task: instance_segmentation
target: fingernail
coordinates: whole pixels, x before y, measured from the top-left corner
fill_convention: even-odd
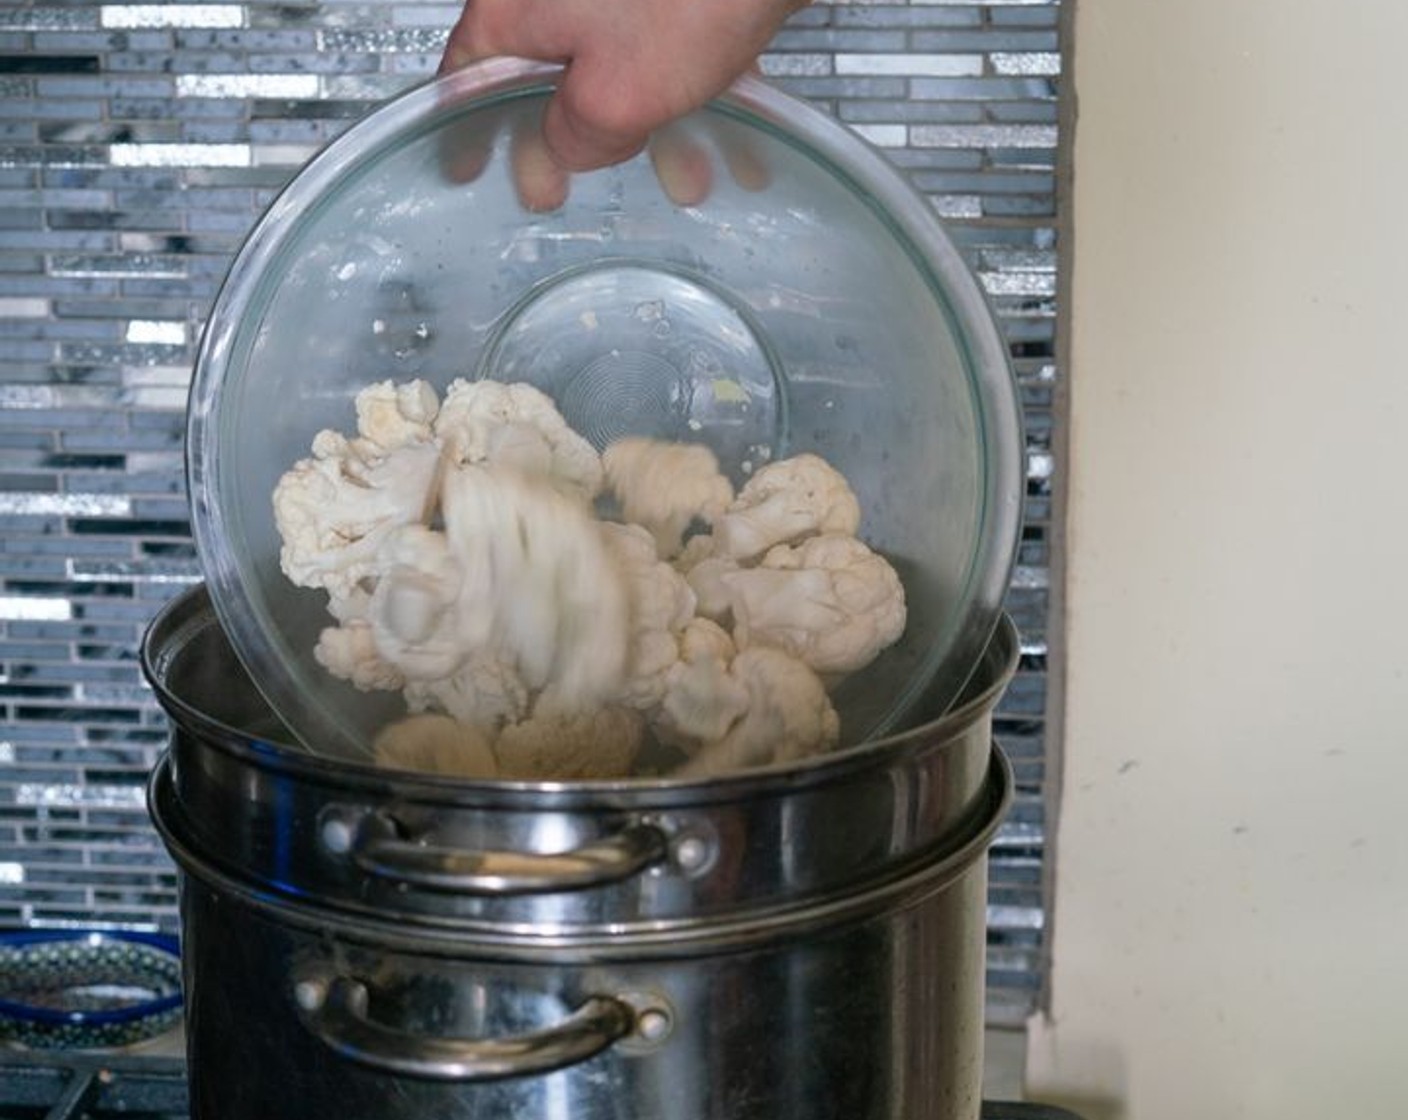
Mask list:
[[[441,168],[446,179],[456,184],[466,184],[475,181],[482,175],[488,164],[493,149],[489,143],[454,145],[450,142],[441,146]]]
[[[537,120],[523,123],[515,128],[511,148],[511,165],[514,183],[521,205],[532,212],[545,212],[560,208],[567,200],[569,188],[569,174],[554,159],[545,141]]]
[[[667,197],[678,206],[685,207],[697,206],[706,199],[712,186],[713,174],[712,162],[706,149],[691,138],[679,126],[667,126],[656,133],[650,144],[650,155],[656,176]]]
[[[770,186],[772,179],[771,171],[764,160],[746,138],[741,138],[722,146],[725,161],[733,178],[743,189],[753,192],[761,191]]]

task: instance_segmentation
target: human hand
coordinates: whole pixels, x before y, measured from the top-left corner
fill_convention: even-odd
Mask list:
[[[620,162],[641,151],[653,131],[707,103],[750,68],[789,14],[804,7],[809,0],[469,0],[450,35],[441,63],[441,73],[486,57],[504,55],[564,64],[563,78],[544,115],[541,133],[546,155],[566,171],[584,171]]]
[[[515,129],[510,148],[515,182],[524,206],[534,210],[553,210],[566,200],[569,173],[602,167],[631,158],[648,145],[656,173],[667,194],[679,205],[695,205],[707,195],[713,177],[708,153],[669,123],[703,105],[751,68],[781,23],[809,0],[470,0],[452,32],[441,62],[441,73],[487,57],[505,55],[564,64],[563,76],[540,121]],[[487,156],[486,138],[460,137],[450,176],[463,182],[477,177]],[[766,174],[745,153],[724,153],[740,184],[762,186]]]

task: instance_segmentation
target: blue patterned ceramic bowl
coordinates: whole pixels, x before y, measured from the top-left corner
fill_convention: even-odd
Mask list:
[[[0,933],[0,1038],[35,1048],[91,1049],[124,1046],[150,1039],[175,1027],[181,1016],[181,972],[178,944],[174,936],[126,931],[59,930]]]

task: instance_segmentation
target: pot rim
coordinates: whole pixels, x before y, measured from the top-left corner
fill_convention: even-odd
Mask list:
[[[991,709],[1013,675],[1020,657],[1019,633],[1009,615],[1002,613],[974,669],[973,675],[994,650],[1007,652],[987,687],[928,722],[901,732],[796,762],[780,763],[702,779],[681,780],[665,777],[556,781],[471,779],[382,768],[371,764],[316,755],[296,743],[254,738],[200,711],[166,687],[163,668],[171,663],[193,633],[220,625],[203,583],[170,601],[148,626],[140,648],[141,670],[177,729],[252,766],[300,780],[337,786],[341,790],[408,800],[494,805],[499,808],[567,808],[590,804],[622,809],[749,800],[807,787],[847,781],[859,772],[887,769],[900,755],[945,747],[965,727]],[[170,630],[159,651],[154,648],[162,630]]]

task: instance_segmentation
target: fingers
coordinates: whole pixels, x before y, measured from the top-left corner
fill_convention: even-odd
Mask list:
[[[649,153],[656,176],[666,194],[677,206],[701,206],[715,185],[714,165],[720,159],[734,182],[745,191],[756,192],[767,189],[772,181],[772,171],[747,129],[733,122],[711,118],[706,123],[704,134],[712,143],[705,145],[699,129],[683,122],[676,122],[656,131],[649,140]]]
[[[437,72],[442,75],[490,57],[510,56],[560,62],[569,54],[555,42],[554,21],[543,18],[536,0],[516,0],[512,5],[489,0],[469,0],[450,33]],[[550,211],[561,207],[568,197],[568,174],[554,159],[544,139],[542,114],[520,114],[510,128],[509,163],[512,180],[521,205],[532,213]],[[491,158],[495,136],[493,126],[471,120],[447,128],[441,146],[442,169],[452,182],[469,183],[481,176]]]
[[[456,120],[440,131],[437,139],[441,171],[449,182],[460,184],[472,183],[482,175],[491,157],[495,135],[495,126],[473,115]]]
[[[716,119],[712,123],[715,142],[734,181],[745,190],[755,192],[764,190],[772,183],[771,171],[752,140],[752,136],[736,125],[726,125]],[[745,73],[750,77],[760,79],[764,76],[756,59]]]
[[[553,158],[571,171],[585,171],[625,161],[647,147],[656,175],[666,194],[677,206],[698,206],[706,199],[714,184],[713,157],[697,129],[671,119],[661,120],[659,104],[639,98],[631,88],[613,80],[580,61],[568,65],[558,91],[549,103],[544,119],[545,142]],[[708,130],[732,178],[745,190],[756,192],[769,187],[772,172],[740,126],[717,123]]]
[[[649,95],[648,88],[631,79],[611,54],[577,55],[568,62],[543,122],[549,150],[562,165],[572,171],[587,171],[626,161],[644,149],[653,128],[668,119],[671,114],[662,114],[656,98]]]
[[[576,20],[563,17],[561,0],[468,0],[450,34],[441,60],[439,72],[444,73],[488,57],[508,56],[552,62],[565,62],[572,57]]]
[[[595,124],[589,115],[574,110],[573,95],[579,86],[570,67],[558,91],[550,101],[544,117],[544,134],[547,145],[554,158],[564,167],[572,171],[589,171],[626,161],[641,151],[645,146],[650,132],[634,127],[614,127]]]
[[[487,55],[480,52],[475,43],[474,28],[475,17],[471,13],[471,4],[467,3],[458,20],[449,33],[444,51],[437,69],[437,75],[443,75],[454,70],[460,69]]]
[[[543,130],[541,113],[520,114],[513,127],[510,145],[510,164],[511,176],[521,204],[527,210],[538,213],[556,210],[565,204],[569,191],[569,173],[554,157],[549,149]]]
[[[650,138],[649,153],[653,168],[661,188],[675,205],[685,207],[698,206],[706,199],[713,185],[713,160],[708,150],[690,135],[689,130],[684,125],[672,124],[660,129]]]
[[[565,25],[543,9],[538,0],[515,0],[510,5],[491,0],[469,0],[450,34],[437,72],[441,75],[490,57],[509,56],[547,61],[566,61],[571,53],[563,33]],[[511,175],[521,205],[532,213],[559,209],[567,200],[569,179],[565,164],[554,155],[545,133],[544,114],[533,114],[530,120],[520,116],[510,130],[509,159]],[[487,128],[469,125],[447,131],[451,133],[442,149],[442,164],[450,181],[467,183],[482,175],[492,152],[493,135]]]
[[[767,164],[746,136],[726,127],[709,127],[707,145],[694,127],[678,122],[657,130],[648,140],[649,159],[661,188],[673,204],[683,207],[701,206],[715,186],[715,165],[721,160],[732,178],[746,191],[764,190],[772,180]],[[564,205],[569,193],[571,176],[549,148],[545,118],[552,113],[551,101],[544,113],[522,113],[511,127],[509,149],[510,172],[521,206],[532,212],[548,212]],[[439,136],[441,170],[448,181],[460,184],[472,183],[482,175],[492,157],[496,127],[473,115],[448,125]]]
[[[753,137],[740,127],[715,121],[712,130],[716,146],[722,157],[732,179],[743,189],[750,192],[759,192],[768,188],[772,181],[772,172],[766,161],[753,142]]]
[[[472,46],[463,36],[456,38],[453,30],[437,67],[437,76],[442,76],[447,73],[463,68],[478,60]]]
[[[521,112],[510,127],[509,154],[510,175],[521,206],[532,212],[546,212],[560,208],[568,197],[569,175],[549,154],[543,135],[541,112]],[[441,172],[450,183],[463,184],[474,182],[484,173],[492,156],[499,123],[486,121],[479,115],[472,114],[453,122],[440,131],[438,139]]]
[[[524,208],[536,212],[555,209],[567,200],[571,174],[625,162],[647,148],[659,184],[673,204],[688,207],[702,204],[716,184],[716,162],[745,190],[762,191],[771,181],[769,169],[739,129],[723,122],[679,127],[668,123],[687,113],[727,80],[736,43],[722,57],[706,43],[693,59],[674,50],[666,67],[661,68],[657,40],[673,27],[676,45],[697,41],[699,20],[670,18],[660,31],[658,0],[614,0],[619,7],[600,9],[587,0],[469,0],[450,34],[440,65],[441,74],[488,57],[514,56],[564,64],[557,90],[537,119],[537,132],[516,125],[510,130],[509,158],[515,189]],[[444,173],[452,182],[469,183],[483,174],[495,142],[485,127],[468,123],[447,129],[441,144]],[[659,34],[648,34],[646,26],[654,18]]]

